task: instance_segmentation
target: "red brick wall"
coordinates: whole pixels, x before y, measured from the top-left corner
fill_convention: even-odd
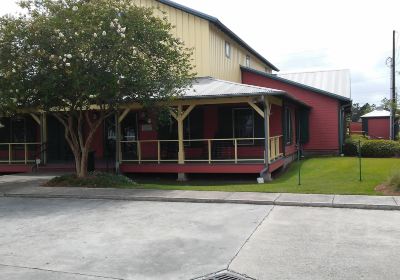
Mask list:
[[[377,138],[390,139],[390,119],[388,118],[369,118],[368,121],[368,135],[373,138]]]
[[[312,107],[309,120],[310,135],[308,143],[303,146],[306,151],[339,151],[339,101],[333,98],[285,83],[256,74],[242,71],[242,83],[247,84],[260,86],[283,90]]]

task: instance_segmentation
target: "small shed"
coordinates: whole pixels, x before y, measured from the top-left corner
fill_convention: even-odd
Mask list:
[[[390,139],[390,112],[385,110],[375,110],[362,116],[361,115],[362,123],[362,130],[365,134],[374,139]]]

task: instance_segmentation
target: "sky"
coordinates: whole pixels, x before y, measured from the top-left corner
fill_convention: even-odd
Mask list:
[[[282,73],[334,69],[351,69],[352,97],[354,102],[363,104],[367,102],[379,104],[381,99],[390,97],[390,70],[386,63],[387,58],[392,56],[392,30],[400,31],[400,19],[399,15],[400,5],[399,0],[382,0],[378,1],[346,0],[325,1],[317,0],[245,0],[174,0],[179,3],[216,17],[267,59],[280,69]],[[0,15],[7,13],[14,13],[19,10],[14,0],[0,0]],[[397,67],[400,72],[400,40],[397,40]],[[396,75],[399,87],[400,75]]]

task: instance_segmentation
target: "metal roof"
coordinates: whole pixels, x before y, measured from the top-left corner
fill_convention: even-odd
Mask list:
[[[266,95],[276,93],[284,93],[283,91],[269,88],[255,86],[243,84],[222,80],[217,79],[210,77],[199,77],[201,78],[196,78],[191,87],[183,91],[183,98],[202,98],[209,97],[213,98],[218,97],[231,97],[238,96],[261,95]]]
[[[309,105],[295,98],[289,94],[281,90],[244,84],[237,83],[223,80],[216,79],[211,77],[201,77],[195,79],[191,87],[183,90],[182,94],[181,99],[190,99],[213,98],[245,97],[248,96],[261,96],[266,95],[283,97],[303,107],[310,108]]]
[[[286,79],[275,74],[271,74],[243,66],[241,66],[242,71],[246,71],[252,73],[269,78],[275,80],[295,86],[311,91],[325,95],[339,100],[347,103],[351,102],[351,98],[347,97],[334,93],[314,87],[301,83]]]
[[[342,96],[347,98],[351,98],[351,89],[350,70],[346,69],[341,69],[339,70],[332,70],[318,71],[308,72],[286,73],[280,73],[276,76],[299,83],[322,90],[328,92]]]
[[[390,112],[385,110],[375,110],[362,116],[360,117],[363,118],[368,118],[385,117],[390,117]]]
[[[159,2],[168,6],[172,7],[201,18],[213,23],[214,24],[225,33],[239,44],[264,63],[269,66],[272,70],[279,71],[279,69],[260,54],[250,46],[231,30],[221,22],[220,22],[218,18],[209,15],[196,10],[177,3],[169,0],[156,0]]]

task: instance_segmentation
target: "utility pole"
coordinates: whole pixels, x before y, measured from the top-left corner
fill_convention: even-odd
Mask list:
[[[391,140],[395,140],[395,126],[396,110],[397,106],[396,93],[396,83],[395,79],[396,73],[396,43],[396,32],[397,31],[393,30],[393,51],[391,63],[392,69],[392,76],[391,83],[392,81],[391,90],[391,102],[390,113],[391,111],[390,118],[390,138]]]

